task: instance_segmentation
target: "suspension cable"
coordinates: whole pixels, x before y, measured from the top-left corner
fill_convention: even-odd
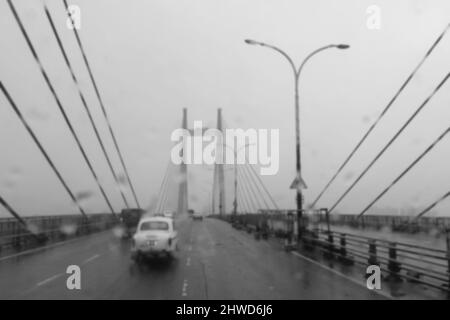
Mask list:
[[[162,208],[166,192],[167,192],[168,179],[169,175],[169,163],[166,168],[165,174],[161,185],[160,192],[158,196],[158,200],[157,213],[160,213],[162,210]]]
[[[260,184],[264,190],[274,207],[278,210],[279,208],[277,204],[272,196],[266,187],[261,178],[256,172],[253,166],[249,165],[250,168],[252,172],[257,178],[259,180]]]
[[[238,203],[242,209],[241,210],[242,213],[248,213],[248,209],[247,206],[243,200],[244,199],[238,198]],[[238,188],[239,190],[239,187]]]
[[[425,214],[437,205],[448,197],[450,196],[450,191],[446,193],[434,202],[427,207],[416,216],[414,220],[416,220],[423,216]]]
[[[252,206],[256,213],[258,206],[258,205],[252,196],[247,184],[246,178],[241,171],[238,171],[238,176],[240,176],[242,182],[241,184],[245,193],[247,198],[249,199],[249,204],[250,202]]]
[[[156,212],[159,212],[160,202],[161,197],[162,195],[163,189],[165,185],[168,173],[169,166],[169,162],[166,167],[164,175],[162,180],[161,183],[158,193],[157,200],[155,208]]]
[[[77,206],[83,216],[87,217],[85,212],[81,206],[78,202],[73,193],[65,181],[46,151],[32,129],[15,103],[7,90],[4,86],[0,80],[0,88],[7,99],[10,105],[33,140],[46,160],[48,164],[52,169],[67,192],[75,205]]]
[[[261,190],[259,183],[261,183],[261,181],[256,179],[253,175],[251,170],[248,168],[252,166],[249,164],[245,164],[244,166],[247,171],[248,175],[253,182],[257,191],[259,194],[264,204],[267,209],[270,209],[270,206],[266,200],[266,199],[264,196],[264,190]]]
[[[364,208],[358,216],[358,218],[360,217],[368,210],[382,197],[389,191],[391,187],[392,187],[411,169],[427,154],[450,132],[450,127],[449,127],[431,144],[409,165],[406,169],[391,182],[391,184],[384,189],[369,205]]]
[[[161,212],[164,212],[166,209],[167,200],[169,195],[170,181],[170,176],[169,174],[167,180],[165,190],[163,197],[163,201],[161,209]]]
[[[17,12],[11,0],[7,0],[10,8],[19,27],[34,58],[40,69],[42,75],[49,89],[50,90],[61,113],[83,157],[90,170],[90,171],[96,182],[112,214],[115,215],[114,210],[103,188],[99,181],[98,177],[90,162],[86,153],[66,113],[47,74],[27,33],[22,22],[19,17]]]
[[[351,185],[347,189],[341,197],[336,201],[334,205],[330,208],[329,213],[331,213],[334,209],[342,200],[353,188],[368,171],[373,165],[390,146],[397,138],[403,131],[428,103],[431,99],[440,89],[450,76],[450,73],[448,73],[433,91],[415,111],[390,140],[376,156]]]
[[[237,198],[240,199],[241,199],[246,206],[247,209],[250,213],[251,209],[251,204],[247,197],[246,190],[245,192],[244,187],[242,183],[238,183],[238,191],[240,195],[241,196]],[[238,177],[239,175],[239,170],[238,172]]]
[[[119,180],[107,152],[98,130],[84,96],[81,90],[77,77],[76,77],[63,45],[54,23],[51,15],[45,3],[43,3],[45,12],[50,25],[57,42],[60,50],[64,58],[67,68],[68,68],[74,83],[77,88],[80,99],[87,114],[96,137],[111,172],[115,181],[116,185],[127,208],[129,208],[128,202],[124,194],[122,189],[119,184]]]
[[[28,230],[28,228],[27,224],[19,214],[8,204],[0,194],[0,203],[6,210]]]
[[[247,201],[249,205],[249,209],[255,212],[257,211],[257,207],[258,207],[248,188],[247,183],[244,176],[242,174],[239,170],[238,175],[241,179],[241,184],[243,188],[242,189],[244,193],[244,196]]]
[[[260,200],[260,199],[258,196],[258,192],[254,190],[256,189],[254,185],[251,180],[251,176],[248,175],[246,170],[246,166],[244,164],[244,170],[242,170],[243,173],[246,177],[248,182],[249,188],[253,195],[257,204],[258,204],[259,208],[263,208],[264,206]],[[260,194],[259,194],[260,196],[262,195]],[[267,207],[266,207],[267,209],[269,208]],[[265,201],[264,202],[265,204]]]
[[[246,192],[245,194],[243,186],[242,184],[238,184],[238,191],[240,188],[240,193],[242,196],[237,199],[241,199],[242,202],[245,206],[246,211],[247,209],[247,213],[249,213],[253,210],[251,210],[251,206],[246,196]]]
[[[329,187],[340,173],[367,138],[390,108],[400,94],[408,84],[431,53],[444,36],[450,27],[450,22],[444,30],[434,42],[428,50],[425,55],[404,82],[375,121],[350,153],[338,169],[313,202],[311,206],[314,207],[318,201],[324,193]]]
[[[117,152],[129,185],[138,208],[141,208],[138,199],[136,195],[135,189],[130,178],[129,173],[122,154],[119,147],[116,137],[113,131],[112,126],[107,113],[96,82],[91,69],[84,49],[80,38],[76,28],[74,27],[73,29],[76,40],[81,53],[92,83],[97,97],[100,105],[111,136],[116,150]],[[73,19],[68,10],[68,5],[66,0],[63,0],[66,12],[70,20],[74,23]]]

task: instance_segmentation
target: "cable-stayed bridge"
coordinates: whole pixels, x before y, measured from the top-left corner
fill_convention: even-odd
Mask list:
[[[44,84],[51,95],[55,108],[83,162],[86,178],[92,180],[108,211],[101,213],[89,212],[83,200],[86,195],[75,192],[62,167],[54,158],[10,90],[7,81],[0,79],[1,107],[9,110],[22,127],[40,155],[39,161],[44,161],[54,174],[72,205],[73,213],[69,215],[46,215],[29,217],[22,214],[4,193],[0,193],[0,206],[11,216],[0,221],[0,298],[59,298],[222,299],[305,299],[318,298],[379,299],[407,297],[448,298],[450,279],[450,251],[449,218],[426,216],[438,205],[448,199],[450,192],[444,187],[441,194],[413,216],[371,215],[369,210],[406,176],[413,173],[415,167],[448,139],[449,127],[441,133],[411,162],[406,163],[376,197],[367,201],[367,205],[359,212],[345,215],[335,213],[339,205],[420,114],[433,107],[433,98],[446,88],[450,73],[445,75],[395,132],[330,207],[322,206],[320,200],[353,157],[421,68],[445,36],[449,26],[437,37],[391,99],[316,197],[311,203],[302,198],[303,210],[280,207],[253,164],[236,164],[240,150],[245,153],[246,145],[236,146],[227,141],[218,144],[223,150],[230,149],[235,161],[231,164],[216,163],[202,167],[211,177],[207,192],[202,193],[190,188],[190,166],[186,163],[175,164],[169,158],[165,171],[153,179],[160,182],[159,191],[153,203],[143,208],[128,168],[130,162],[122,148],[95,76],[95,67],[91,65],[79,32],[73,27],[73,35],[89,78],[89,84],[96,101],[90,101],[65,48],[65,42],[54,19],[55,14],[66,14],[67,2],[62,0],[61,12],[51,12],[44,2],[42,11],[74,87],[83,111],[88,117],[92,138],[101,152],[103,164],[115,183],[115,194],[108,193],[95,165],[67,111],[69,107],[62,98],[32,37],[23,22],[23,13],[16,8],[13,0],[8,0],[6,4]],[[117,197],[123,204],[123,209],[144,209],[149,216],[172,211],[178,226],[181,247],[174,261],[158,261],[144,269],[136,268],[130,260],[130,243],[120,238],[120,213],[112,204]],[[379,266],[383,273],[382,290],[372,290],[366,287],[366,268],[371,265]],[[67,269],[71,264],[80,266],[82,273],[82,289],[73,291],[66,289]],[[190,220],[191,202],[203,203],[203,209],[195,208],[208,218],[201,222]],[[107,134],[102,134],[92,114],[94,108],[100,108],[102,122],[107,128]],[[222,109],[218,109],[216,131],[223,132],[228,128]],[[196,134],[189,126],[187,109],[183,109],[181,128]],[[106,140],[113,145],[112,151],[105,148]],[[423,235],[432,232],[434,237]]]

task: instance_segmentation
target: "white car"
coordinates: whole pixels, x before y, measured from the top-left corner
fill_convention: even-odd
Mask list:
[[[136,261],[142,260],[142,258],[163,255],[167,257],[171,257],[177,248],[178,237],[177,232],[174,227],[174,221],[170,218],[159,216],[154,216],[152,217],[143,217],[140,221],[133,237],[132,252],[132,258]]]

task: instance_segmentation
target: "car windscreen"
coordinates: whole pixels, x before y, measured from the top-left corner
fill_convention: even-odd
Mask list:
[[[140,227],[141,232],[142,231],[155,230],[169,230],[169,225],[167,222],[161,221],[146,221],[148,222],[143,222]]]

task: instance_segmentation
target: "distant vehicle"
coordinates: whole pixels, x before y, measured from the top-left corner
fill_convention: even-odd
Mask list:
[[[188,214],[191,216],[196,212],[192,209],[188,209]]]
[[[123,229],[122,238],[130,238],[135,231],[141,217],[143,215],[145,211],[141,209],[137,208],[132,208],[128,209],[123,209],[120,214],[120,217],[121,225]]]
[[[200,213],[195,213],[192,215],[192,219],[195,220],[203,220],[203,215]]]
[[[172,257],[174,252],[177,248],[178,237],[177,232],[174,227],[174,221],[170,218],[158,216],[154,216],[150,217],[146,217],[142,218],[138,225],[136,232],[133,237],[132,253],[132,257],[136,262],[140,262],[145,258],[164,256],[168,258]]]
[[[172,218],[173,219],[175,215],[175,213],[173,212],[164,212],[163,216],[168,218]]]

